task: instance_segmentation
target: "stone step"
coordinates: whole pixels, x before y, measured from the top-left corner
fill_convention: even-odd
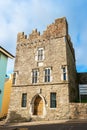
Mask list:
[[[42,118],[38,116],[37,117],[33,117],[31,118],[31,122],[36,121],[44,121],[44,118]]]

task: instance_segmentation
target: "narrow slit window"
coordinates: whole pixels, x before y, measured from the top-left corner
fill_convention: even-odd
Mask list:
[[[56,93],[50,93],[50,108],[56,108]]]
[[[63,67],[63,80],[66,80],[66,69],[67,68]]]
[[[38,77],[38,70],[32,70],[32,83],[37,83]]]
[[[62,69],[61,74],[61,80],[66,81],[67,79],[67,66],[62,66],[62,67],[61,71]]]
[[[39,48],[38,51],[38,61],[42,61],[44,56],[44,52],[43,48]]]
[[[50,82],[51,80],[51,69],[50,68],[46,68],[45,70],[44,81],[45,82]]]
[[[22,105],[20,106],[25,107],[26,107],[27,103],[27,93],[23,93],[22,96]]]
[[[17,72],[14,72],[13,77],[13,85],[17,84],[16,83],[17,76]]]

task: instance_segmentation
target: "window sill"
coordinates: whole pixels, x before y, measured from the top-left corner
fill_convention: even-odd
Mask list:
[[[38,63],[41,62],[45,61],[44,60],[44,59],[40,60],[37,60]]]
[[[28,108],[26,107],[21,107],[22,110],[26,110]]]
[[[62,82],[68,82],[68,80],[62,80]]]
[[[43,82],[44,84],[48,84],[53,83],[51,81],[49,82]]]
[[[52,110],[58,109],[56,108],[49,108]]]
[[[39,83],[32,83],[32,85],[37,85]]]

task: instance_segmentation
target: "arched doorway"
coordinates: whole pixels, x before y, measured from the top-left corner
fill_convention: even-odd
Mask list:
[[[38,95],[37,97],[36,95],[36,98],[34,102],[34,111],[33,115],[43,115],[43,102],[42,98]]]

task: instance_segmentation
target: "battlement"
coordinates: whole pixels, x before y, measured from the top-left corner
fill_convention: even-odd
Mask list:
[[[62,37],[68,35],[68,26],[66,18],[64,17],[65,18],[60,18],[55,20],[55,23],[52,24],[48,26],[46,31],[43,32],[43,37],[47,38],[51,38]]]
[[[17,38],[17,42],[24,41],[22,40],[27,39],[27,35],[24,35],[24,32],[20,32],[19,34],[18,32]]]
[[[61,18],[59,18],[55,20],[55,23],[50,24],[52,25],[47,26],[47,28],[43,33],[42,35],[39,34],[41,33],[36,30],[38,29],[33,30],[31,34],[30,34],[28,38],[26,37],[28,36],[23,33],[25,32],[19,33],[18,32],[17,38],[17,42],[25,41],[27,39],[28,40],[32,40],[40,38],[44,38],[47,39],[61,37],[68,35],[68,26],[67,21],[65,17]]]

